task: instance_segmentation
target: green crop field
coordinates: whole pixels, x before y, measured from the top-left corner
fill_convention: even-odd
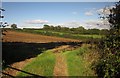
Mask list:
[[[93,35],[89,34],[90,35],[84,34],[73,34],[65,32],[59,32],[48,30],[49,31],[43,30],[39,30],[41,29],[36,30],[32,29],[31,30],[25,29],[21,30],[16,30],[14,31],[25,32],[30,33],[43,35],[52,36],[60,37],[67,38],[76,39],[84,41],[84,40],[87,41],[85,40],[96,39],[94,40],[99,39],[100,39],[104,37],[104,35],[99,35],[91,34]]]

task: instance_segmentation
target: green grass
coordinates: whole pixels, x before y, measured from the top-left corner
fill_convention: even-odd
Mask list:
[[[67,33],[61,32],[50,31],[38,30],[34,30],[35,32],[42,33],[46,33],[55,34],[59,36],[64,36],[66,34],[70,34],[68,35],[75,36],[80,38],[84,37],[85,38],[94,38],[92,39],[97,38],[102,38],[104,36],[102,35],[88,35],[76,34],[78,35],[74,34]]]
[[[26,66],[25,66],[23,70],[27,72],[39,75],[44,76],[53,76],[53,72],[55,63],[55,56],[52,52],[48,51],[45,52],[39,55],[30,63]],[[29,76],[29,74],[26,74],[21,72],[17,75],[20,76]]]
[[[103,37],[105,36],[103,35],[93,35],[95,34],[91,35],[77,34],[73,34],[65,32],[49,31],[51,30],[45,31],[47,30],[39,30],[41,29],[37,30],[33,30],[35,29],[29,30],[23,29],[25,30],[16,30],[14,31],[25,32],[30,33],[43,35],[52,36],[60,37],[67,38],[76,39],[84,41],[92,39],[93,41],[93,39],[97,40],[95,39],[99,39]]]
[[[75,35],[81,37],[86,37],[87,39],[87,37],[95,39],[96,38],[101,38],[105,36],[103,35]]]
[[[69,76],[94,76],[95,75],[93,70],[92,70],[90,66],[92,66],[86,62],[89,62],[83,59],[83,55],[88,52],[90,52],[90,49],[88,49],[88,46],[83,46],[80,48],[72,51],[68,51],[64,53],[64,57],[65,56],[67,61],[68,71]]]
[[[91,68],[91,64],[90,61],[94,59],[94,56],[90,56],[94,54],[91,53],[94,53],[94,50],[89,48],[91,46],[86,44],[85,44],[83,45],[82,46],[82,47],[76,49],[71,51],[67,51],[60,53],[64,58],[65,56],[68,72],[68,76],[95,76],[94,72]],[[46,51],[39,55],[30,63],[23,68],[24,71],[38,75],[45,76],[53,76],[54,66],[55,66],[56,58],[55,54],[50,50]],[[26,74],[21,72],[17,75],[20,76],[29,76],[29,74]],[[92,59],[90,58],[93,57]]]

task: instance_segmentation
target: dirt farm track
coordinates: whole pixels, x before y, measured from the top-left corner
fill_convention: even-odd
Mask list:
[[[28,33],[20,32],[12,31],[8,31],[4,33],[7,34],[3,36],[3,48],[2,46],[3,50],[3,58],[6,62],[5,65],[10,65],[10,67],[6,68],[3,72],[12,76],[16,76],[18,72],[19,71],[9,68],[11,67],[21,70],[22,70],[25,65],[26,65],[35,58],[38,54],[42,53],[42,48],[47,49],[45,50],[49,49],[53,49],[54,52],[61,51],[62,49],[69,49],[69,46],[64,44],[64,42],[67,43],[71,43],[76,42],[74,43],[79,42],[77,43],[81,42],[79,40],[71,39],[63,38],[55,37],[40,35]],[[53,73],[56,75],[57,75],[57,73]],[[40,48],[41,48],[41,50],[37,49]],[[54,72],[56,72],[56,68]],[[58,47],[58,49],[55,48]],[[71,46],[70,49],[72,49]],[[65,48],[64,47],[65,45]],[[61,48],[62,47],[64,48]]]
[[[64,38],[54,37],[41,35],[35,34],[26,33],[22,32],[8,31],[7,31],[5,36],[3,36],[3,42],[20,42],[33,43],[42,43],[55,42],[79,42],[79,40],[71,39]]]

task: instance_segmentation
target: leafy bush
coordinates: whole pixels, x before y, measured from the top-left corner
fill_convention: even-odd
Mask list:
[[[105,39],[102,42],[100,46],[101,51],[100,54],[101,55],[100,59],[96,64],[94,68],[99,77],[110,78],[118,78],[120,75],[120,21],[119,23],[120,19],[120,2],[118,2],[117,4],[116,2],[116,7],[112,9],[110,9],[111,14],[107,17],[108,20],[110,24],[110,31],[109,35],[107,35]]]

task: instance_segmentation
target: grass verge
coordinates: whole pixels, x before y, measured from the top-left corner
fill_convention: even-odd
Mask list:
[[[23,70],[30,73],[42,76],[53,76],[53,72],[55,63],[55,56],[52,52],[48,51],[45,52],[39,55],[30,63],[26,66],[25,66]],[[29,74],[26,74],[22,72],[21,72],[17,75],[20,76],[29,76]]]
[[[68,68],[68,72],[69,76],[95,76],[94,72],[91,68],[91,63],[92,65],[91,61],[92,63],[95,58],[90,59],[90,55],[89,57],[90,53],[89,55],[90,51],[92,55],[94,52],[92,51],[95,51],[88,48],[90,46],[88,45],[83,45],[82,47],[72,51],[68,51],[62,54],[66,57],[66,59]]]
[[[92,48],[89,48],[92,46],[88,44],[85,44],[81,46],[81,47],[71,51],[67,51],[60,53],[62,57],[65,57],[67,66],[68,74],[68,76],[96,76],[95,72],[94,71],[93,69],[92,71],[92,67],[91,67],[93,63],[98,57],[98,55],[96,49]],[[42,76],[54,76],[53,71],[54,73],[54,68],[56,60],[55,54],[51,51],[49,50],[39,55],[30,63],[26,66],[23,70],[30,73]],[[30,75],[21,72],[21,73],[18,74],[18,76],[28,76]]]

